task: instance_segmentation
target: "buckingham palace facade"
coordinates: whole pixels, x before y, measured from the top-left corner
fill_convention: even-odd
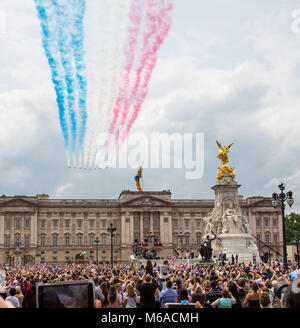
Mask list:
[[[174,256],[176,245],[183,244],[185,249],[197,256],[199,244],[203,242],[202,238],[204,229],[203,219],[214,208],[214,200],[202,200],[172,199],[171,191],[139,192],[126,190],[121,192],[118,199],[50,199],[48,195],[40,194],[32,197],[20,195],[0,197],[0,264],[15,265],[16,255],[20,259],[18,264],[67,263],[83,260],[80,254],[84,254],[84,261],[96,262],[96,253],[100,262],[109,262],[111,255],[111,237],[107,229],[112,222],[117,231],[112,239],[113,245],[113,256],[116,261],[127,262],[132,252],[132,245],[135,238],[142,241],[151,236],[161,242],[163,246],[159,252],[158,257]],[[261,197],[252,197],[245,199],[239,195],[240,206],[244,215],[248,218],[252,234],[258,238],[258,245],[260,253],[269,252],[268,244],[272,249],[271,254],[275,260],[276,254],[273,250],[281,253],[282,245],[281,211],[272,207],[271,198]],[[98,247],[95,242],[96,238],[99,240]]]

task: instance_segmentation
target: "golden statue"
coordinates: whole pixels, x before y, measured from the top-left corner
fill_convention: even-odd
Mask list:
[[[229,162],[228,155],[227,155],[230,149],[230,148],[233,144],[233,143],[227,146],[227,145],[222,146],[218,141],[216,141],[219,153],[217,157],[218,158],[221,160],[222,167],[218,166],[218,174],[217,178],[220,182],[225,173],[229,173],[232,177],[234,180],[235,176],[235,175],[233,171],[234,169],[234,167],[230,166],[229,168],[226,164]]]

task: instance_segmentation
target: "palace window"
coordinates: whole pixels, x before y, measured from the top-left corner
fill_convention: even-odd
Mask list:
[[[265,233],[265,243],[268,244],[270,243],[270,235],[267,231],[267,233]]]
[[[154,219],[154,228],[157,229],[159,228],[159,220],[158,219]]]
[[[200,228],[200,225],[201,223],[199,219],[197,219],[196,222],[196,228]]]
[[[256,219],[256,227],[260,227],[260,221],[261,223],[260,219]]]
[[[201,236],[202,235],[198,234],[197,233],[196,240],[197,245],[200,245],[201,243]]]
[[[77,220],[77,228],[81,229],[82,227],[82,220]]]
[[[274,244],[278,244],[279,240],[279,238],[278,233],[274,233],[273,237],[274,239]]]
[[[5,246],[10,246],[10,236],[6,236],[5,239]]]
[[[189,227],[189,220],[184,220],[185,222],[185,228],[188,229]]]
[[[53,246],[56,247],[57,247],[57,243],[58,239],[57,236],[53,236]]]
[[[173,241],[174,245],[178,245],[178,237],[176,236],[174,236]]]
[[[30,221],[31,220],[27,219],[25,221],[25,228],[27,228],[27,230],[30,226]]]
[[[41,229],[45,229],[45,220],[41,220],[40,225]]]
[[[82,245],[82,237],[83,236],[79,235],[77,237],[77,245],[80,246]]]
[[[136,219],[135,217],[134,222],[134,228],[138,229],[139,227],[139,219]]]
[[[261,234],[258,234],[256,235],[259,243],[261,240]]]
[[[20,220],[18,217],[15,222],[15,225],[16,229],[20,229]]]
[[[93,229],[94,227],[94,220],[91,220],[89,221],[90,225],[90,229]]]
[[[94,245],[94,236],[92,235],[90,235],[89,240],[89,245],[92,246]]]
[[[70,228],[70,220],[65,220],[65,228],[68,229]]]
[[[6,229],[10,229],[11,225],[11,223],[9,219],[6,219],[5,221],[5,225]]]
[[[149,219],[144,219],[144,228],[147,229],[149,228]]]
[[[178,228],[178,221],[179,220],[175,219],[173,221],[173,226],[174,228]]]
[[[101,238],[101,243],[102,245],[106,245],[106,235],[102,235]]]
[[[188,245],[190,244],[190,237],[189,236],[185,236],[185,244]]]
[[[118,237],[116,236],[114,236],[113,241],[114,245],[118,245]]]
[[[278,226],[278,219],[273,219],[273,226],[276,227]]]
[[[105,228],[106,226],[106,220],[101,220],[101,224],[102,228]]]
[[[29,247],[29,237],[27,236],[25,236],[25,247]]]
[[[57,229],[58,225],[58,220],[53,220],[53,229]]]
[[[267,227],[269,226],[269,220],[270,219],[266,218],[264,220],[264,226]]]
[[[68,234],[66,237],[65,235],[65,246],[68,246],[66,247],[70,246],[70,238]]]
[[[45,246],[45,236],[41,236],[40,241],[41,246]]]

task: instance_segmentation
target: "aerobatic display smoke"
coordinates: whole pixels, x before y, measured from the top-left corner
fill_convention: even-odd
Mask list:
[[[68,166],[89,169],[99,167],[96,163],[96,158],[100,156],[102,161],[110,150],[110,142],[122,143],[126,138],[141,109],[148,92],[150,79],[157,60],[157,52],[166,38],[170,28],[173,5],[173,0],[34,0],[40,21],[42,44],[47,58],[56,95],[60,123],[66,149]],[[114,136],[113,141],[109,140],[101,149],[97,143],[97,138],[100,134],[105,133]],[[119,136],[120,129],[124,132]]]

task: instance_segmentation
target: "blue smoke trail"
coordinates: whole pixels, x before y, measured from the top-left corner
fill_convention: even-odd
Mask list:
[[[86,108],[87,88],[87,75],[85,58],[84,45],[83,41],[84,37],[83,21],[85,13],[86,5],[85,0],[72,0],[74,8],[77,10],[74,13],[75,17],[74,26],[75,27],[74,32],[72,36],[72,44],[74,52],[74,56],[76,69],[76,74],[78,90],[79,114],[81,123],[80,128],[78,135],[79,141],[78,139],[79,154],[81,158],[79,163],[82,163],[83,159],[83,145],[86,128],[87,112]]]
[[[84,58],[84,48],[83,43],[84,37],[83,22],[85,11],[85,0],[34,0],[41,20],[43,45],[48,59],[56,92],[61,124],[65,141],[66,148],[69,148],[68,125],[66,119],[66,107],[68,111],[71,134],[71,145],[73,164],[76,160],[77,132],[78,134],[78,140],[79,154],[82,157],[87,115],[86,107],[87,85],[87,79],[86,66]],[[80,122],[78,125],[76,107],[77,105]],[[79,133],[77,127],[80,126]]]
[[[68,126],[67,121],[65,115],[65,104],[66,98],[65,94],[64,75],[62,69],[59,63],[58,51],[54,49],[56,49],[55,41],[57,32],[57,25],[52,21],[50,25],[49,23],[51,12],[48,11],[51,10],[51,5],[50,1],[40,0],[34,0],[38,13],[40,20],[41,29],[42,35],[42,42],[51,71],[52,81],[54,85],[56,94],[57,96],[56,100],[58,105],[60,123],[64,139],[66,149],[70,148],[69,147],[69,141]]]
[[[74,108],[76,103],[75,94],[76,89],[75,78],[74,74],[72,53],[70,28],[72,28],[72,13],[71,9],[68,5],[68,0],[61,1],[53,0],[51,1],[56,11],[57,19],[59,28],[58,31],[58,48],[61,56],[61,60],[65,75],[65,81],[67,90],[68,110],[70,121],[70,125],[72,140],[71,148],[72,152],[73,164],[74,165],[76,153],[77,126],[76,113]]]

